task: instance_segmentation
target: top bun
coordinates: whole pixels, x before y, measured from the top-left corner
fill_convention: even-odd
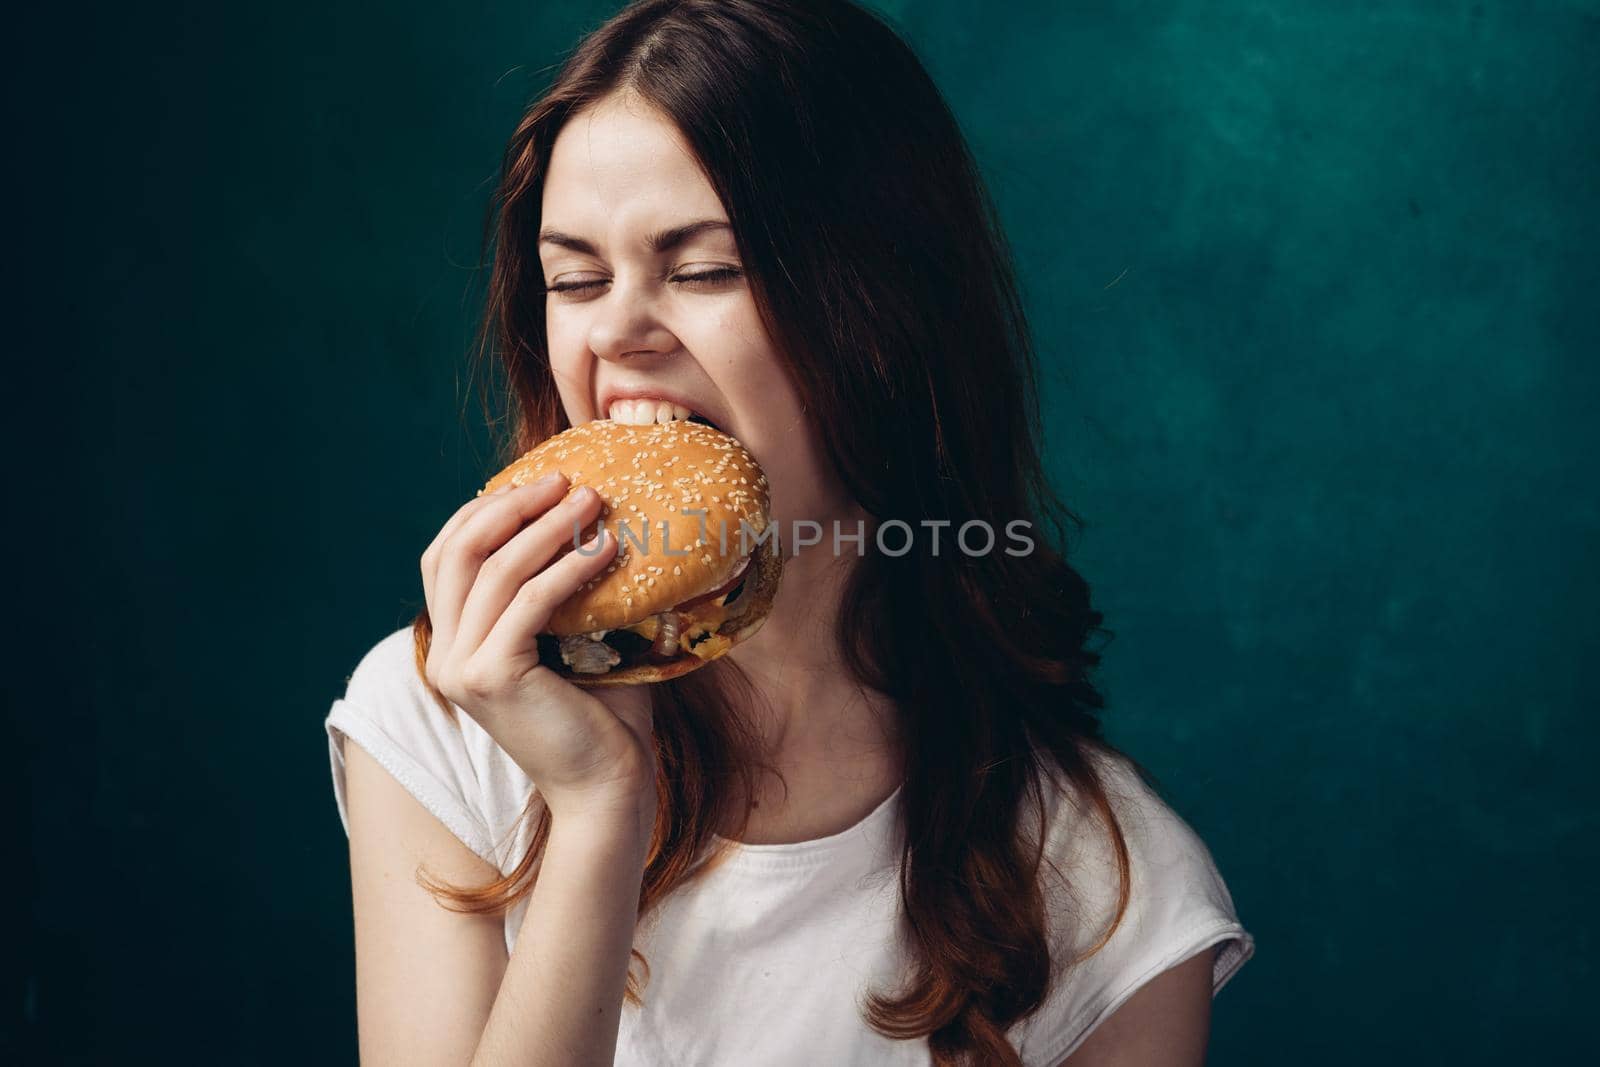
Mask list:
[[[709,426],[685,420],[641,426],[598,420],[577,425],[544,441],[491,478],[479,495],[509,484],[521,487],[555,470],[566,476],[571,486],[592,485],[603,502],[598,520],[618,541],[617,552],[604,569],[555,610],[543,632],[558,636],[624,628],[724,585],[742,568],[768,524],[769,484],[753,458],[735,438]],[[562,540],[562,555],[574,549],[570,530]],[[583,540],[596,528],[593,523],[583,531]],[[750,531],[741,539],[741,524]]]

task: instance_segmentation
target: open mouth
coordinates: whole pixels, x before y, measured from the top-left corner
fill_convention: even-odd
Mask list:
[[[662,424],[673,421],[686,421],[721,430],[713,422],[700,413],[681,405],[667,401],[650,398],[625,398],[612,401],[607,412],[607,417],[612,421],[625,425],[645,425]]]

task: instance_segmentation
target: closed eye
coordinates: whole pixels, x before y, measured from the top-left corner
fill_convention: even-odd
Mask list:
[[[716,285],[734,280],[742,276],[743,270],[735,268],[719,268],[693,274],[676,276],[668,280],[681,285]],[[606,280],[592,280],[580,282],[558,283],[546,286],[546,292],[569,293],[585,292],[607,284]]]
[[[565,293],[584,291],[606,284],[600,280],[574,283],[558,283],[547,286],[545,292]]]
[[[670,280],[680,284],[718,284],[739,278],[743,274],[742,270],[734,268],[719,268],[690,275],[680,275]]]

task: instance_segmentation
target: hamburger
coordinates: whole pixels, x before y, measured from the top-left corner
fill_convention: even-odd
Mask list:
[[[575,539],[566,537],[560,553],[573,551],[603,525],[619,544],[604,569],[554,610],[538,640],[541,663],[577,685],[596,686],[655,683],[683,675],[718,658],[758,631],[771,610],[781,575],[782,552],[769,532],[769,483],[753,458],[735,438],[696,418],[641,426],[606,420],[586,422],[547,439],[488,480],[479,496],[508,484],[521,486],[557,470],[567,478],[571,489],[590,484],[602,500],[600,515]]]

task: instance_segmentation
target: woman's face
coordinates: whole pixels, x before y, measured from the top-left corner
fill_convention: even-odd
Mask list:
[[[761,324],[723,205],[673,125],[639,98],[613,95],[573,116],[557,135],[543,191],[539,254],[547,292],[545,317],[550,358],[567,418],[573,424],[611,417],[623,421],[655,421],[667,411],[652,400],[618,405],[618,397],[660,398],[697,413],[740,440],[766,472],[772,496],[771,514],[787,540],[794,518],[824,523],[824,543],[831,541],[829,522],[848,506],[805,415],[804,406]],[[679,228],[705,222],[712,224],[669,239]]]

